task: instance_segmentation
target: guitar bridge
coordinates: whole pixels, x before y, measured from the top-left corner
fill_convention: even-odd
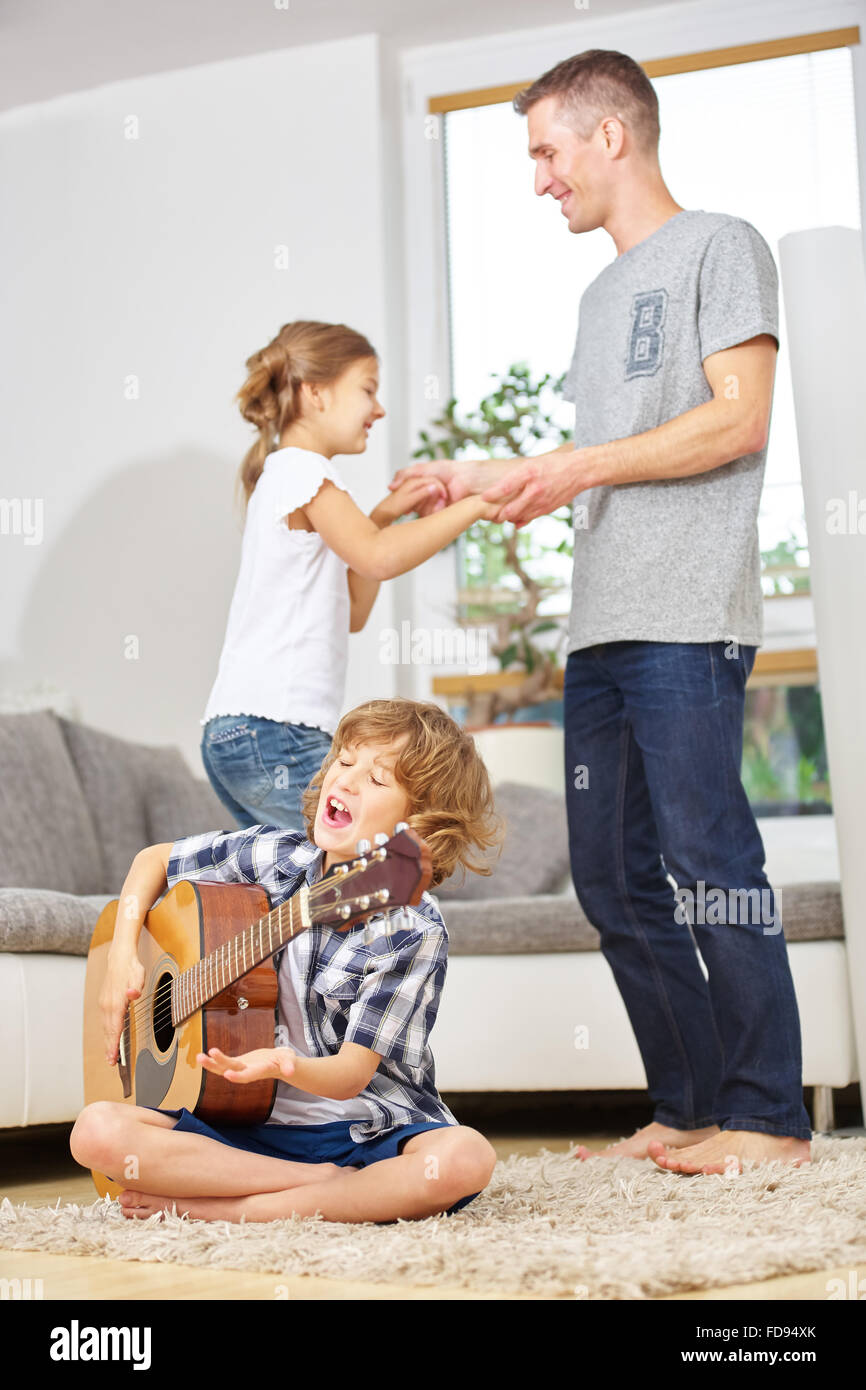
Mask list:
[[[128,1044],[130,1024],[128,1013],[120,1035],[118,1051],[118,1073],[122,1086],[124,1099],[130,1098],[132,1092],[131,1073],[128,1060],[129,1052]]]

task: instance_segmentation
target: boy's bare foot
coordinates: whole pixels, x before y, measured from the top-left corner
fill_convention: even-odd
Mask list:
[[[179,1216],[186,1214],[195,1219],[239,1222],[245,1210],[247,1198],[243,1196],[178,1197],[146,1193],[126,1188],[119,1195],[118,1200],[125,1217],[132,1219],[145,1219],[159,1212],[170,1213],[175,1206]],[[356,1166],[322,1163],[317,1166],[316,1182],[325,1181],[346,1172],[359,1171]]]
[[[685,1148],[674,1148],[655,1141],[650,1144],[649,1155],[658,1166],[672,1171],[684,1173],[713,1173],[734,1174],[742,1172],[742,1160],[764,1162],[781,1160],[796,1167],[811,1161],[811,1141],[788,1137],[781,1137],[754,1131],[720,1131],[716,1136]]]
[[[678,1149],[696,1145],[703,1140],[719,1133],[718,1126],[712,1126],[696,1130],[682,1131],[655,1122],[638,1129],[631,1138],[622,1140],[599,1151],[592,1151],[583,1146],[579,1146],[573,1157],[583,1160],[595,1157],[618,1157],[627,1156],[639,1159],[650,1158],[649,1148],[650,1144],[656,1144],[661,1148]]]
[[[210,1221],[222,1220],[236,1222],[240,1220],[243,1197],[173,1197],[128,1190],[122,1191],[118,1198],[124,1217],[131,1219],[146,1219],[158,1213],[171,1213],[174,1206],[178,1216],[187,1215],[192,1218]]]

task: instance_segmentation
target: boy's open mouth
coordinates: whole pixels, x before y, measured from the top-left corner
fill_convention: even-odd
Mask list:
[[[328,796],[323,816],[324,823],[333,828],[342,828],[352,823],[352,817],[345,805],[336,796]]]

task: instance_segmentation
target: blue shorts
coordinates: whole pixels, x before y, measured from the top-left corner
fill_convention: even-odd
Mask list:
[[[447,1122],[427,1122],[405,1125],[374,1138],[358,1143],[351,1138],[350,1129],[353,1122],[340,1121],[308,1126],[277,1124],[215,1128],[200,1119],[186,1109],[161,1109],[157,1107],[146,1107],[178,1119],[175,1129],[199,1134],[237,1148],[269,1157],[308,1163],[329,1162],[341,1166],[363,1166],[399,1155],[405,1143],[412,1135],[426,1131],[450,1127]],[[464,1197],[445,1211],[447,1215],[457,1212],[480,1194],[475,1193]]]

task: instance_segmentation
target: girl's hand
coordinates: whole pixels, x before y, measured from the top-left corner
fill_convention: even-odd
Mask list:
[[[112,947],[109,952],[106,974],[100,992],[98,1002],[103,1014],[103,1032],[107,1063],[114,1064],[118,1059],[118,1045],[129,1002],[140,997],[145,979],[145,972],[135,947],[125,949]]]
[[[441,482],[447,494],[444,502],[439,502],[434,506],[419,512],[423,516],[434,510],[439,510],[441,506],[451,504],[481,489],[475,486],[471,462],[457,462],[445,459],[416,462],[398,471],[388,485],[392,492],[400,489],[410,480],[416,478],[436,479]]]
[[[494,521],[498,519],[502,508],[500,502],[487,502],[483,504],[484,510],[479,520],[484,521]]]
[[[427,515],[448,505],[449,501],[447,489],[442,481],[434,476],[418,475],[408,478],[396,488],[374,509],[374,519],[381,524],[389,524],[402,516],[416,512],[420,515]]]
[[[214,1046],[208,1054],[198,1053],[196,1060],[204,1069],[214,1074],[221,1075],[230,1082],[242,1084],[276,1077],[286,1080],[291,1077],[295,1069],[295,1053],[288,1047],[254,1050],[236,1057],[229,1057]]]

